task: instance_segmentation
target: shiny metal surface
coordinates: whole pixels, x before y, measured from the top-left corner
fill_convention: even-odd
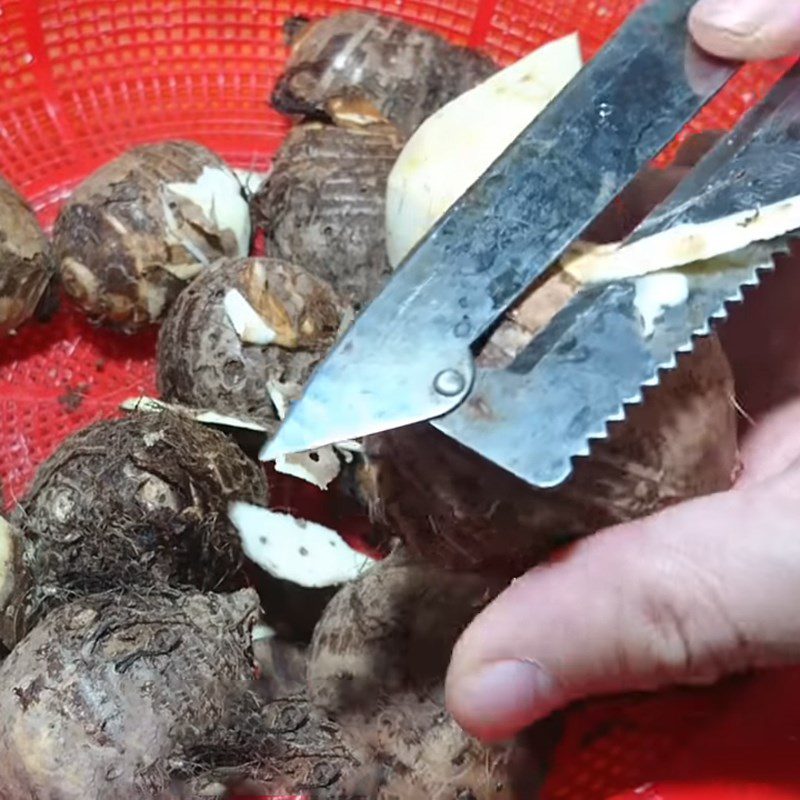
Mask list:
[[[507,370],[479,371],[469,399],[451,414],[432,422],[435,427],[531,484],[543,488],[557,486],[571,475],[574,457],[589,455],[592,440],[606,438],[608,423],[624,419],[626,406],[641,401],[644,387],[659,383],[661,371],[675,367],[680,353],[691,351],[695,337],[709,334],[712,322],[726,317],[728,304],[741,301],[743,287],[757,285],[760,273],[773,268],[773,254],[786,248],[784,240],[755,245],[704,265],[680,270],[687,280],[689,291],[687,302],[665,310],[649,337],[635,301],[636,281],[620,281],[583,290],[526,349]]]
[[[690,41],[685,22],[694,0],[649,0],[633,13],[605,47],[457,203],[406,260],[387,287],[361,315],[311,379],[302,398],[293,406],[277,435],[262,451],[264,460],[445,415],[460,404],[472,388],[474,368],[470,347],[535,280],[549,267],[609,203],[731,77],[737,66],[705,55]],[[464,389],[456,394],[441,394],[434,389],[435,376],[451,368],[464,376]]]
[[[734,214],[774,204],[800,194],[800,62],[781,79],[763,101],[745,116],[732,132],[717,144],[668,198],[643,221],[629,238],[630,243],[685,224],[700,224]]]
[[[479,373],[467,403],[433,424],[444,432],[532,484],[541,487],[558,485],[570,476],[574,457],[589,455],[591,441],[606,437],[608,422],[624,419],[626,405],[641,401],[643,387],[658,383],[661,372],[675,367],[678,354],[691,350],[695,337],[709,334],[712,322],[725,317],[727,305],[741,300],[743,287],[757,284],[760,272],[773,268],[773,254],[788,249],[786,237],[749,247],[705,264],[679,270],[687,279],[689,291],[686,303],[666,310],[651,332],[646,330],[635,303],[635,281],[621,281],[583,291],[507,370]],[[767,97],[742,120],[733,132],[718,143],[679,186],[641,224],[628,240],[635,241],[682,224],[697,224],[781,202],[800,195],[800,63],[777,84]]]

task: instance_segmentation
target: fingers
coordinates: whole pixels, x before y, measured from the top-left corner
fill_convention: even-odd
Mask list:
[[[723,674],[755,666],[788,662],[800,656],[800,536],[796,530],[800,506],[800,479],[795,475],[774,480],[768,491],[759,486],[697,500],[640,522],[608,530],[577,544],[560,561],[534,570],[516,582],[477,618],[456,646],[447,681],[447,702],[453,715],[469,732],[488,740],[504,739],[574,700],[592,695],[635,690],[649,690],[673,684],[713,681]]]
[[[699,0],[689,17],[689,27],[698,44],[704,49],[720,57],[741,60],[755,60],[781,58],[800,51],[800,3],[796,0]]]

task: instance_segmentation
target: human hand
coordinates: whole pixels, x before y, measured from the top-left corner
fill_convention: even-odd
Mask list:
[[[800,2],[796,0],[700,0],[692,10],[689,22],[690,30],[701,47],[717,56],[741,60],[754,60],[778,58],[796,53],[800,48]]]
[[[455,648],[447,682],[447,705],[466,730],[486,740],[505,738],[575,700],[594,695],[714,681],[729,673],[774,665],[800,663],[800,314],[800,252],[782,261],[777,269],[719,331],[735,372],[738,404],[758,422],[745,433],[742,445],[743,473],[734,490],[674,507],[653,517],[604,531],[577,544],[517,581],[475,620]],[[606,217],[599,236],[610,241],[624,234],[650,206],[661,199],[713,142],[713,137],[691,140],[677,158],[681,165],[652,179],[644,177],[628,195],[634,218]]]
[[[456,646],[447,682],[447,701],[452,714],[470,732],[486,740],[503,739],[577,699],[605,693],[653,689],[678,684],[710,683],[730,672],[800,662],[800,400],[764,422],[744,449],[745,478],[735,490],[687,503],[650,518],[604,531],[573,546],[555,561],[532,571],[517,581],[475,621]]]

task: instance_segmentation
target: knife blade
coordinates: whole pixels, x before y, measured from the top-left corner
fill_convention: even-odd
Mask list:
[[[315,372],[298,402],[294,403],[276,437],[261,452],[264,460],[438,417],[457,407],[470,392],[475,374],[471,346],[563,252],[636,175],[724,85],[739,65],[707,56],[691,42],[685,23],[694,0],[648,0],[627,19],[613,38],[453,207],[406,259],[382,293],[371,303]]]
[[[589,455],[592,441],[606,437],[609,423],[624,420],[627,406],[642,401],[645,388],[659,383],[662,372],[676,367],[679,355],[691,351],[695,337],[709,334],[713,321],[724,318],[728,304],[740,301],[745,287],[756,285],[762,272],[773,268],[773,254],[788,249],[783,238],[771,242],[756,244],[734,254],[694,267],[683,268],[679,273],[685,280],[686,302],[666,309],[648,336],[637,299],[637,280],[624,280],[585,288],[505,370],[478,370],[475,385],[466,402],[444,417],[430,421],[434,427],[530,484],[543,489],[560,485],[571,475],[576,457]]]
[[[758,285],[761,273],[774,268],[774,254],[788,252],[788,236],[782,236],[667,273],[685,280],[686,301],[667,308],[649,331],[636,300],[640,282],[659,278],[658,273],[635,280],[621,280],[585,288],[517,358],[508,370],[480,371],[467,403],[432,424],[448,435],[535,486],[550,487],[562,483],[572,472],[574,457],[589,455],[591,442],[606,437],[609,423],[624,419],[626,406],[642,401],[644,388],[658,383],[663,372],[675,368],[679,354],[691,351],[696,338],[710,334],[714,323],[726,317],[728,305],[742,300],[744,287]],[[800,196],[800,67],[798,63],[784,76],[762,102],[747,114],[731,133],[720,141],[681,183],[633,232],[627,241],[636,242],[683,225],[698,225],[748,213],[751,226],[761,210]]]
[[[800,183],[792,184],[789,175],[797,175],[800,168],[800,62],[793,65],[761,102],[745,115],[737,126],[714,147],[696,166],[686,180],[682,181],[670,196],[641,222],[627,240],[627,245],[684,225],[699,225],[728,216],[770,206],[800,194]]]
[[[743,117],[737,126],[695,166],[690,177],[681,183],[667,199],[650,213],[621,245],[598,248],[599,257],[591,251],[566,258],[566,269],[579,280],[590,280],[594,277],[629,277],[639,274],[645,260],[650,271],[681,265],[735,250],[757,239],[771,239],[799,225],[798,210],[787,208],[787,201],[800,194],[800,184],[793,187],[786,174],[797,169],[800,159],[797,143],[800,138],[800,64],[794,64],[762,101]],[[707,234],[711,223],[718,226],[723,220],[725,236],[717,235],[710,241]]]

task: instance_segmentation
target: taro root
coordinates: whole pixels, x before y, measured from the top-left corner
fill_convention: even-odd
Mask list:
[[[214,742],[218,768],[198,776],[186,786],[193,797],[215,779],[217,791],[232,789],[247,796],[310,793],[317,800],[467,798],[478,800],[507,800],[535,797],[548,745],[524,735],[516,743],[487,747],[467,736],[444,710],[442,685],[451,647],[465,625],[503,586],[473,574],[442,574],[439,569],[411,562],[403,552],[396,552],[357,581],[340,590],[317,627],[307,666],[300,651],[278,647],[260,660],[267,670],[278,670],[265,708],[228,730],[227,746]],[[242,769],[243,754],[259,753],[249,769]],[[308,688],[304,693],[299,678],[306,667]]]
[[[180,295],[164,321],[159,335],[157,358],[157,384],[163,399],[270,426],[278,418],[274,404],[282,394],[292,401],[321,358],[327,353],[348,313],[329,285],[300,267],[276,259],[246,258],[223,260],[211,266]]]
[[[357,102],[370,107],[374,116],[382,117],[408,136],[431,114],[447,102],[486,78],[497,69],[490,58],[470,49],[453,45],[434,33],[391,17],[363,11],[347,11],[301,26],[291,21],[293,42],[289,63],[273,94],[273,105],[284,114],[327,119],[335,116],[339,104]]]
[[[252,201],[254,224],[265,231],[268,253],[302,264],[315,274],[329,281],[345,300],[358,308],[373,298],[383,286],[391,271],[387,260],[384,228],[387,179],[402,146],[402,141],[393,126],[378,124],[348,126],[309,123],[295,126],[275,158],[272,172]]]
[[[199,797],[249,798],[302,796],[322,800],[383,800],[360,791],[359,778],[362,770],[360,758],[346,743],[339,728],[318,712],[301,693],[273,698],[259,705],[253,694],[246,695],[232,711],[228,723],[185,749],[182,758],[172,763],[172,792],[164,800],[186,800]]]
[[[395,694],[415,689],[424,694],[434,695],[439,691],[450,659],[450,653],[461,632],[493,597],[505,587],[505,580],[464,572],[448,572],[412,557],[405,548],[399,547],[358,579],[343,587],[328,606],[315,632],[310,652],[308,679],[310,697],[317,706],[342,723],[371,716]]]
[[[134,148],[98,170],[76,189],[57,219],[55,230],[55,251],[65,289],[93,321],[131,332],[160,320],[183,287],[205,267],[222,256],[246,256],[250,242],[249,209],[237,176],[213,153],[200,145],[188,142],[168,142]]]
[[[253,592],[248,590],[229,595],[184,594],[174,591],[99,595],[78,599],[54,611],[21,642],[0,668],[0,761],[3,765],[2,796],[23,800],[54,797],[66,800],[169,797],[170,774],[198,742],[223,739],[237,695],[247,692],[253,677],[251,631],[259,604]]]
[[[385,798],[473,797],[483,799],[535,796],[536,754],[528,750],[525,740],[489,748],[466,735],[445,711],[443,683],[453,644],[475,615],[503,588],[503,582],[468,573],[445,573],[431,565],[417,563],[399,549],[359,579],[339,591],[317,627],[309,656],[308,681],[310,699],[342,727],[343,737],[361,757],[365,765],[387,765],[386,769],[373,772],[375,796]]]
[[[693,353],[680,356],[677,369],[662,374],[660,385],[644,390],[644,403],[627,407],[627,420],[610,425],[608,439],[593,443],[590,457],[576,459],[572,476],[562,486],[545,490],[535,489],[424,423],[368,438],[365,444],[370,473],[364,483],[375,524],[400,535],[412,552],[445,568],[497,571],[507,576],[517,575],[539,562],[556,547],[614,524],[645,516],[682,500],[730,488],[739,469],[732,371],[716,337],[697,340]],[[478,360],[488,367],[504,367],[575,292],[578,285],[561,272],[532,291],[527,301],[498,328]],[[649,322],[658,316],[658,308],[648,301]],[[648,276],[640,280],[648,282],[659,276]]]
[[[313,793],[316,800],[349,800],[353,795],[343,788],[358,761],[342,742],[338,728],[316,712],[300,693],[263,699],[257,694],[251,639],[258,606],[256,595],[250,590],[230,595],[202,595],[164,590],[143,593],[105,594],[78,599],[54,611],[19,644],[0,669],[0,761],[3,765],[3,796],[26,800],[57,796],[59,800],[141,798],[172,800],[223,794],[227,788],[235,795],[254,777],[266,781],[263,794]]]
[[[14,622],[12,642],[26,633],[45,612],[73,597],[126,587],[158,585],[190,586],[205,591],[240,589],[245,580],[242,570],[244,558],[237,532],[228,519],[228,503],[238,500],[265,505],[268,499],[264,473],[224,435],[182,416],[165,413],[137,414],[118,420],[99,422],[69,437],[39,470],[31,487],[11,518],[20,533],[21,560],[26,574],[18,579],[5,613]]]
[[[35,315],[43,306],[56,282],[56,272],[49,241],[42,230],[33,211],[25,200],[10,184],[0,177],[0,336],[14,331],[23,323]]]
[[[325,608],[340,586],[357,578],[374,563],[374,559],[355,550],[335,531],[320,524],[280,511],[273,510],[242,502],[232,502],[229,508],[229,517],[239,533],[245,555],[269,577],[259,581],[259,591],[264,609],[264,621],[279,637],[296,642],[308,642]]]

